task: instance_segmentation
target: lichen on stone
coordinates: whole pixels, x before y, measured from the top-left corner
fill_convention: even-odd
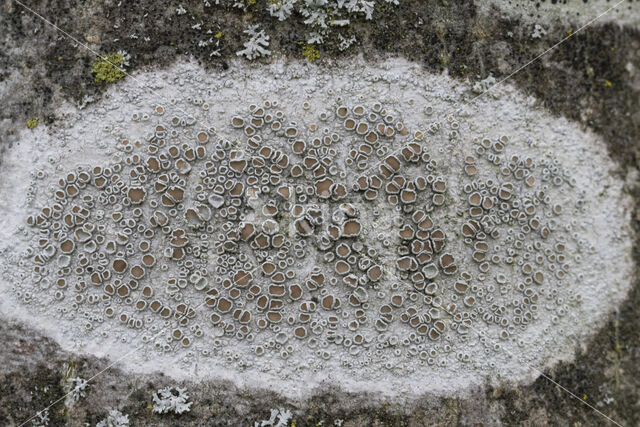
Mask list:
[[[158,390],[157,392],[153,394],[153,407],[152,412],[160,414],[170,413],[181,414],[189,411],[192,404],[192,402],[188,402],[189,396],[184,388],[170,386]]]
[[[292,419],[292,415],[291,411],[281,408],[279,409],[271,409],[269,418],[265,420],[259,421],[254,422],[254,427],[286,427],[289,425],[289,421]]]
[[[128,415],[124,414],[116,409],[111,409],[108,414],[107,417],[96,424],[96,427],[129,427],[129,419]]]
[[[48,426],[50,421],[48,408],[46,408],[36,413],[35,417],[30,421],[30,425],[33,427],[46,427]]]
[[[82,378],[78,377],[68,378],[64,385],[64,389],[68,391],[66,395],[65,402],[65,406],[68,408],[72,408],[81,398],[85,397],[88,386],[88,381]]]
[[[257,24],[246,29],[244,33],[250,36],[250,39],[244,43],[244,48],[236,53],[237,56],[243,56],[250,60],[265,56],[269,56],[272,52],[267,49],[270,37],[262,30],[261,30]]]
[[[321,57],[318,49],[316,45],[303,44],[302,47],[302,54],[308,61],[312,63]]]
[[[121,79],[126,76],[125,68],[128,64],[129,55],[122,51],[119,52],[103,55],[95,59],[92,66],[91,72],[94,76],[94,81],[98,83],[111,83]]]
[[[459,104],[473,89],[399,61],[391,61],[372,68],[353,63],[340,69],[278,63],[211,76],[189,65],[141,77],[167,102],[149,99],[144,87],[116,86],[112,97],[95,109],[87,109],[52,143],[47,137],[16,150],[39,149],[31,176],[20,170],[20,159],[33,154],[17,150],[2,180],[1,194],[19,194],[20,203],[7,207],[25,215],[8,215],[1,270],[18,303],[34,313],[30,320],[56,318],[57,332],[79,346],[89,337],[111,352],[134,348],[141,358],[131,362],[188,377],[194,366],[208,366],[213,374],[278,384],[293,395],[337,374],[347,389],[371,388],[385,393],[458,390],[489,375],[518,378],[558,354],[565,357],[575,338],[585,333],[576,319],[599,319],[607,310],[600,301],[616,301],[630,271],[626,231],[627,203],[609,160],[597,153],[598,140],[533,108],[507,90],[475,107]],[[599,251],[599,247],[616,248],[617,256]],[[505,358],[505,354],[516,354],[526,365]],[[607,287],[599,275],[607,273]]]

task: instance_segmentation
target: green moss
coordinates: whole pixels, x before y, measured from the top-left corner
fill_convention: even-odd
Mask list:
[[[124,66],[124,59],[122,54],[116,53],[113,53],[101,56],[94,61],[91,71],[94,76],[94,81],[98,83],[106,82],[109,83],[122,79],[127,74],[122,69]]]
[[[308,61],[312,63],[316,60],[320,58],[320,54],[318,49],[315,45],[311,45],[305,44],[302,47],[302,54]]]
[[[28,120],[26,124],[29,129],[33,129],[37,126],[38,122],[37,118],[33,118],[29,120]]]

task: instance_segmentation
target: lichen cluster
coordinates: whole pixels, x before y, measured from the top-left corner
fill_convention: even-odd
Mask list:
[[[309,28],[307,44],[322,44],[327,36],[335,30],[349,26],[353,17],[363,17],[367,20],[372,20],[375,8],[380,4],[387,4],[398,5],[400,0],[267,0],[267,9],[270,15],[281,21],[302,17],[302,23]],[[234,7],[247,8],[244,2],[234,1]]]
[[[258,24],[245,30],[245,34],[249,35],[250,39],[244,43],[244,49],[236,52],[237,56],[243,56],[250,60],[255,59],[262,56],[266,56],[270,55],[271,51],[267,49],[270,37],[262,30],[260,30]]]
[[[352,29],[353,21],[362,20],[373,21],[376,9],[399,6],[399,0],[236,0],[205,0],[203,5],[205,10],[216,7],[239,10],[246,14],[251,15],[261,9],[267,12],[272,18],[271,26],[277,28],[280,21],[294,21],[305,29],[302,34],[305,39],[301,41],[305,44],[303,55],[313,62],[319,55],[317,47],[332,37],[341,52],[347,49],[358,40]],[[202,32],[203,38],[197,42],[198,49],[207,49],[210,56],[221,56],[220,32],[213,37],[214,31],[207,22],[203,20],[198,7],[180,4],[173,11],[178,16],[188,16],[191,29]],[[251,60],[272,54],[268,47],[271,34],[259,28],[265,21],[245,27],[236,27],[249,36],[243,43],[243,49],[238,50],[235,54]],[[128,36],[135,39],[141,37],[135,33]],[[144,41],[150,41],[149,36],[143,36]]]
[[[308,61],[312,63],[321,57],[318,49],[316,46],[312,45],[303,44],[302,47],[302,54]]]
[[[113,409],[108,413],[107,417],[96,424],[96,427],[129,427],[129,419],[128,415],[121,413],[119,410]]]
[[[176,387],[165,387],[153,394],[153,412],[160,414],[173,413],[178,415],[189,411],[193,402],[188,402],[189,396],[184,388]]]
[[[116,151],[112,161],[82,165],[51,177],[36,171],[29,202],[43,201],[26,219],[28,244],[18,262],[23,272],[3,268],[23,302],[54,308],[61,319],[72,320],[90,334],[106,337],[121,329],[120,339],[162,354],[183,355],[182,364],[209,359],[239,370],[257,368],[269,372],[318,372],[325,366],[336,366],[374,378],[383,370],[398,376],[426,369],[431,372],[496,368],[495,359],[504,356],[502,348],[527,347],[522,337],[531,328],[544,328],[545,336],[580,306],[585,263],[597,249],[585,236],[584,205],[573,171],[547,152],[536,156],[535,143],[522,144],[449,110],[438,94],[417,94],[418,81],[384,72],[368,74],[362,83],[378,87],[398,85],[409,94],[400,100],[368,100],[342,82],[316,87],[300,100],[293,85],[289,92],[263,89],[268,95],[259,101],[228,104],[236,91],[222,78],[216,92],[208,92],[214,84],[197,74],[182,73],[168,80],[189,93],[184,102],[173,99],[165,104],[130,97],[135,108],[121,121],[101,122],[103,136]],[[36,189],[53,182],[48,202]]]
[[[118,53],[113,53],[96,58],[92,66],[91,72],[94,76],[94,81],[98,83],[111,83],[121,79],[127,75],[124,69],[128,63],[128,55],[124,52],[116,52]]]

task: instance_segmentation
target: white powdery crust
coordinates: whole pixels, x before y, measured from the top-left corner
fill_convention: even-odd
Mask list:
[[[468,106],[462,101],[475,95],[470,87],[440,75],[430,75],[408,62],[392,60],[373,66],[361,62],[326,68],[279,62],[249,70],[234,66],[222,74],[208,75],[194,64],[179,64],[166,71],[143,73],[110,89],[101,103],[79,111],[67,106],[58,129],[26,131],[4,160],[0,176],[0,281],[3,313],[44,329],[67,349],[120,359],[123,366],[189,378],[224,378],[252,386],[267,386],[289,396],[303,396],[324,381],[351,390],[371,390],[390,396],[415,396],[423,392],[458,393],[474,383],[527,380],[537,375],[534,369],[572,356],[574,350],[626,295],[632,276],[630,200],[602,141],[565,120],[552,117],[509,86]]]

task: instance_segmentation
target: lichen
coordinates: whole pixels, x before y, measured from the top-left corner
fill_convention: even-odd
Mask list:
[[[48,426],[50,420],[49,417],[49,411],[47,407],[43,410],[38,412],[35,417],[31,420],[31,426],[34,427],[44,427]]]
[[[128,416],[115,409],[109,410],[108,416],[97,424],[96,427],[129,427],[129,420]]]
[[[263,30],[259,29],[259,25],[254,25],[245,30],[244,33],[249,35],[250,39],[244,43],[244,48],[236,53],[237,56],[243,56],[250,60],[252,60],[264,56],[268,56],[272,53],[268,49],[270,37]]]
[[[577,185],[570,155],[559,149],[557,162],[527,138],[548,142],[550,152],[565,140],[539,116],[531,120],[539,132],[534,135],[517,130],[524,108],[515,103],[516,113],[500,110],[500,123],[479,113],[444,116],[450,104],[430,95],[416,96],[418,89],[428,87],[435,93],[450,93],[450,82],[392,63],[388,70],[375,68],[362,75],[359,68],[336,73],[329,84],[324,70],[298,63],[284,73],[279,63],[253,70],[260,77],[231,72],[224,82],[206,81],[190,68],[150,79],[167,100],[176,97],[175,85],[186,100],[178,106],[148,101],[133,105],[111,98],[119,117],[102,108],[83,117],[83,122],[100,123],[104,150],[116,146],[123,158],[102,164],[94,155],[92,168],[77,167],[54,177],[35,171],[29,192],[53,182],[52,205],[30,207],[23,243],[30,247],[5,275],[25,302],[58,309],[67,324],[82,318],[81,329],[131,345],[144,342],[139,351],[185,355],[177,369],[186,370],[191,363],[213,364],[223,361],[230,370],[251,366],[275,377],[279,368],[301,373],[313,368],[322,376],[328,359],[359,380],[409,381],[421,372],[435,379],[455,370],[471,376],[482,370],[504,371],[493,362],[502,354],[500,346],[529,355],[527,333],[550,323],[565,325],[571,314],[583,309],[572,285],[589,279],[579,271],[591,268],[593,235],[584,226],[586,206],[602,204],[567,190],[557,205],[559,191]],[[554,348],[559,326],[549,326],[543,348]],[[83,140],[97,130],[81,128],[66,143]],[[54,235],[53,220],[65,221],[67,233]],[[85,268],[68,268],[90,263],[93,253],[101,260]],[[215,88],[215,99],[203,96],[202,90]],[[129,86],[117,87],[114,92],[131,95]],[[484,351],[479,361],[470,340]],[[247,93],[255,103],[239,99],[238,93]],[[567,136],[568,147],[583,147]],[[577,131],[560,128],[559,133],[575,135]],[[21,278],[18,262],[30,274]],[[298,77],[303,70],[309,74],[307,83]],[[477,331],[488,335],[476,343]],[[567,244],[554,245],[558,237]]]
[[[78,377],[74,377],[68,379],[65,383],[64,388],[69,391],[66,396],[65,402],[65,406],[69,409],[73,407],[78,401],[86,395],[86,390],[88,386],[88,381],[82,378]]]
[[[37,118],[33,118],[27,121],[27,126],[29,129],[33,129],[37,126],[38,122]]]
[[[126,58],[124,53],[112,53],[107,55],[103,55],[95,59],[91,71],[94,76],[94,81],[97,83],[111,83],[119,80],[126,76],[126,72],[124,70],[126,63]]]
[[[253,427],[287,427],[292,417],[292,412],[283,408],[279,409],[271,409],[269,418],[265,420],[255,422]],[[296,425],[295,421],[292,422],[292,427]]]
[[[166,387],[159,390],[153,395],[153,405],[152,410],[154,413],[163,414],[172,412],[176,414],[181,414],[189,411],[192,404],[192,402],[188,402],[189,397],[186,391],[186,389],[178,387]]]
[[[320,55],[318,47],[314,45],[304,44],[303,43],[302,50],[302,54],[308,61],[312,63],[321,57],[320,56]]]

